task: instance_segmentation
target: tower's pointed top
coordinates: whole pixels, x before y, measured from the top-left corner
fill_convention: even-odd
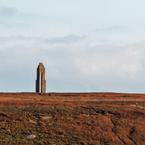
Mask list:
[[[41,62],[39,62],[39,65],[43,65],[43,63]]]
[[[38,69],[45,69],[45,68],[42,62],[40,62],[38,66]]]

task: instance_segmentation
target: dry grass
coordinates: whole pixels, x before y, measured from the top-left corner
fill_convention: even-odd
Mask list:
[[[28,93],[28,98],[25,93],[22,99],[22,94],[17,96],[13,95],[2,94],[0,98],[6,96],[8,101],[7,103],[0,100],[1,107],[0,108],[0,144],[3,145],[145,145],[145,105],[144,101],[139,101],[136,105],[136,99],[128,102],[116,101],[104,101],[103,96],[101,102],[99,101],[92,101],[90,96],[90,101],[80,101],[83,97],[78,98],[78,103],[76,95],[75,98],[76,103],[71,99],[74,97],[67,98],[67,95],[58,97],[54,96],[54,100],[59,99],[63,98],[63,102],[58,100],[53,104],[53,96],[43,96],[32,94],[32,99]],[[28,103],[29,99],[35,102]],[[134,99],[134,95],[132,98],[129,94],[129,98]],[[87,100],[89,100],[89,96],[87,94]],[[109,93],[106,98],[109,99]],[[8,98],[11,98],[11,104]],[[41,103],[45,100],[45,104]],[[21,102],[19,103],[20,98],[21,98]],[[95,95],[92,97],[95,99]],[[46,97],[52,97],[50,98],[44,98]],[[110,97],[112,100],[112,95]],[[128,97],[125,95],[126,99]]]

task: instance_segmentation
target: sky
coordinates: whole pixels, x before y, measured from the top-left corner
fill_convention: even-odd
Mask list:
[[[145,0],[0,0],[0,92],[35,92],[36,69],[40,61],[44,63],[46,70],[47,92],[122,92],[145,93],[145,7]]]

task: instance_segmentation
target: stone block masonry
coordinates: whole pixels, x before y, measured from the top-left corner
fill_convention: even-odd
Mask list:
[[[46,86],[45,73],[45,68],[43,64],[44,63],[39,63],[38,67],[37,68],[37,74],[36,87],[36,93],[42,93],[42,94],[46,93]]]

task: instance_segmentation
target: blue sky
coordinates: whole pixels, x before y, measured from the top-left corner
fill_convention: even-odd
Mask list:
[[[36,68],[39,62],[43,62],[46,68],[47,91],[100,91],[129,92],[136,92],[145,93],[145,12],[145,0],[58,0],[10,0],[0,0],[0,60],[1,64],[0,71],[0,91],[7,91],[11,92],[20,91],[35,91]]]

